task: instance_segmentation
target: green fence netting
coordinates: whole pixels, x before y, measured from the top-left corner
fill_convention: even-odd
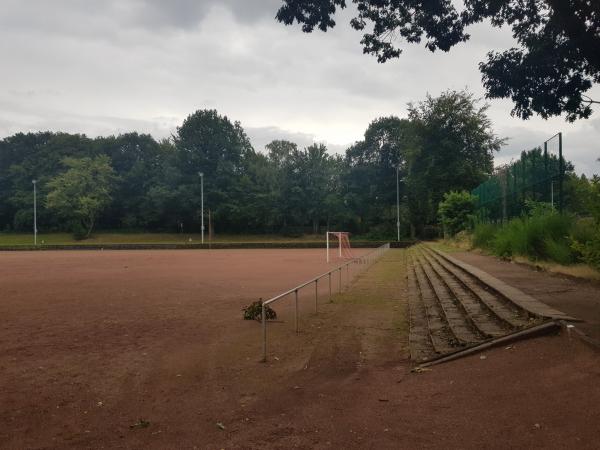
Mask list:
[[[522,214],[527,201],[545,202],[553,204],[555,208],[562,210],[563,198],[563,181],[565,169],[565,164],[563,156],[562,133],[559,133],[546,141],[539,147],[521,153],[520,159],[500,167],[496,168],[494,175],[470,192],[478,198],[477,207],[477,216],[480,221],[490,222],[499,222]]]

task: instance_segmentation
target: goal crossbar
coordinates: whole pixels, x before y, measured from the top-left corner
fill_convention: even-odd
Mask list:
[[[330,248],[335,248],[330,245],[330,239],[333,238],[338,240],[338,258],[342,259],[352,259],[353,257],[350,244],[348,232],[332,232],[328,231],[326,234],[326,241],[327,263],[329,263],[331,259],[330,256]]]

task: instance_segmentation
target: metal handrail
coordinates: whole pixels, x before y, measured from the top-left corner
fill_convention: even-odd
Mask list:
[[[315,313],[318,312],[318,281],[325,277],[329,277],[329,299],[332,295],[331,280],[331,275],[339,270],[339,293],[342,289],[342,270],[345,266],[347,273],[346,280],[346,284],[350,283],[349,266],[358,262],[370,264],[383,255],[390,248],[390,244],[387,243],[371,251],[364,255],[354,258],[347,262],[329,271],[315,277],[293,288],[275,296],[263,302],[262,307],[261,315],[263,342],[263,362],[267,360],[267,331],[266,308],[269,304],[273,303],[293,293],[295,294],[295,317],[294,317],[296,332],[298,332],[298,291],[303,288],[315,282]]]

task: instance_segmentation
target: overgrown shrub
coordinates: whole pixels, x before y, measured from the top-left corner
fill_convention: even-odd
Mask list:
[[[544,240],[545,258],[560,264],[567,265],[572,264],[576,262],[576,254],[568,241],[563,239],[557,241],[550,238]]]
[[[84,226],[80,223],[76,221],[71,221],[70,224],[70,228],[72,232],[73,238],[74,240],[79,241],[86,239],[88,236],[89,238],[88,233]]]
[[[588,208],[591,214],[594,218],[596,222],[600,224],[600,176],[596,175],[590,180],[590,193],[587,202]]]
[[[578,220],[574,222],[571,232],[570,237],[572,241],[576,241],[580,243],[586,243],[595,239],[595,238],[600,232],[600,227],[595,223],[594,219],[590,218],[584,218]]]
[[[600,270],[600,177],[595,177],[588,183],[584,177],[577,181],[583,186],[585,195],[581,195],[581,204],[576,211],[589,217],[576,219],[573,214],[560,214],[547,202],[525,201],[525,208],[527,215],[513,219],[503,225],[483,224],[475,224],[472,235],[472,246],[483,248],[501,257],[525,256],[533,260],[547,260],[566,265],[581,262]]]
[[[459,232],[471,228],[473,221],[473,216],[475,209],[476,201],[476,197],[465,191],[452,191],[444,194],[444,199],[439,205],[438,212],[440,220],[444,228],[444,234],[451,237],[455,235]]]
[[[573,242],[572,248],[577,251],[580,255],[580,259],[586,264],[600,271],[600,234],[599,232],[595,239],[586,243]]]
[[[242,309],[244,313],[244,320],[253,320],[262,321],[262,306],[263,302],[261,298],[260,300],[254,302]],[[277,314],[270,306],[266,305],[265,310],[266,320],[273,320],[277,318]]]
[[[507,257],[518,255],[528,257],[532,259],[553,259],[553,256],[561,259],[557,262],[573,261],[574,256],[570,246],[569,236],[573,221],[571,217],[553,212],[544,212],[528,217],[523,217],[514,219],[504,226],[500,228],[492,242],[492,251],[500,256]]]
[[[581,261],[599,270],[600,270],[600,225],[597,225],[593,220],[587,219],[578,221],[571,235],[571,248],[577,255]]]
[[[525,200],[524,208],[526,212],[529,217],[533,217],[545,215],[549,214],[553,214],[555,211],[551,203],[547,202],[542,202],[531,200]]]
[[[524,252],[526,248],[526,240],[522,219],[516,219],[509,222],[498,230],[495,237],[491,242],[491,248],[492,252],[501,257],[510,257],[516,254],[520,254]]]
[[[474,228],[472,236],[472,244],[473,246],[485,249],[491,249],[492,244],[498,230],[498,226],[493,224],[483,223],[477,223]]]

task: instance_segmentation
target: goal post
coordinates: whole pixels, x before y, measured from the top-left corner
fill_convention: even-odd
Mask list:
[[[326,241],[327,263],[331,262],[330,250],[335,251],[337,246],[337,255],[339,259],[352,259],[353,257],[350,244],[348,232],[331,232],[327,231],[326,234]],[[336,246],[335,240],[337,240],[337,244]]]

